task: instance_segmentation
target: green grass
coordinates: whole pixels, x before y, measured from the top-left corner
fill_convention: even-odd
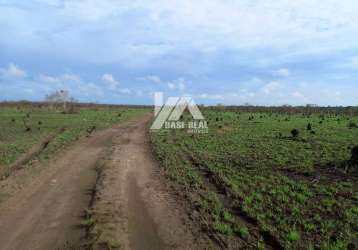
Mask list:
[[[245,113],[205,111],[204,116],[208,122],[209,134],[189,134],[184,130],[164,130],[151,134],[151,141],[155,152],[173,186],[181,192],[190,205],[201,213],[203,229],[231,241],[233,234],[238,237],[245,235],[248,246],[279,243],[282,247],[292,249],[307,249],[309,245],[324,249],[351,244],[358,236],[357,232],[358,218],[357,207],[358,181],[356,173],[351,173],[351,169],[339,168],[335,171],[332,166],[345,166],[345,162],[350,159],[350,148],[358,144],[358,130],[347,127],[350,121],[358,124],[358,117],[319,115],[304,116],[303,114],[263,113]],[[291,136],[291,129],[298,129],[300,133],[296,139]],[[262,240],[264,231],[272,240]],[[306,128],[309,122],[312,126],[313,134]],[[238,229],[248,228],[247,233]],[[184,119],[190,118],[185,114]]]
[[[9,168],[19,157],[28,152],[31,147],[38,144],[49,135],[55,134],[55,137],[48,146],[38,157],[39,160],[48,159],[56,152],[88,133],[88,129],[95,126],[96,130],[105,128],[135,116],[143,114],[148,110],[133,108],[110,108],[106,107],[86,108],[81,108],[78,113],[70,114],[64,114],[59,110],[50,110],[46,107],[41,108],[37,107],[7,107],[1,106],[0,111],[0,168]],[[26,125],[32,129],[27,132],[23,121],[25,120]],[[64,132],[60,132],[61,128],[65,128]]]

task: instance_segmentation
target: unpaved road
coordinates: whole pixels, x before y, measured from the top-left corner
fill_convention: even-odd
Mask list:
[[[147,115],[140,118],[133,119],[113,128],[98,132],[74,145],[33,178],[23,188],[0,204],[0,250],[14,249],[18,250],[37,249],[65,249],[69,246],[78,250],[85,234],[85,230],[80,226],[84,211],[89,205],[93,187],[98,180],[94,165],[105,156],[110,166],[105,170],[99,180],[94,205],[100,215],[107,216],[111,224],[111,233],[124,249],[195,249],[193,238],[184,225],[180,213],[180,209],[176,208],[175,202],[165,189],[157,173],[157,167],[150,154],[146,134],[146,125],[151,117]],[[106,155],[111,147],[110,156]]]
[[[148,141],[146,122],[129,125],[118,135],[114,139],[112,151],[98,182],[93,210],[95,211],[94,217],[100,222],[97,226],[106,232],[106,237],[119,243],[122,248],[138,250],[183,249],[199,249],[198,239],[192,236],[190,222],[183,217],[185,213],[173,196],[168,191],[157,164],[153,159]]]

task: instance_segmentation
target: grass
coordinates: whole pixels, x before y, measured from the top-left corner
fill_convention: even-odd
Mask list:
[[[349,123],[358,123],[358,117],[327,114],[307,115],[301,114],[244,112],[212,111],[205,111],[204,116],[208,122],[209,134],[190,134],[183,130],[163,130],[151,134],[151,141],[156,155],[174,188],[178,190],[191,207],[202,215],[198,219],[205,231],[212,235],[218,235],[226,242],[244,240],[248,248],[261,248],[266,246],[290,249],[306,249],[310,246],[320,249],[342,249],[350,244],[357,244],[358,206],[358,182],[357,171],[346,163],[350,158],[350,149],[358,143],[358,128],[350,128]],[[190,119],[189,115],[185,114],[183,119]],[[298,130],[292,135],[293,129]]]
[[[38,144],[50,135],[54,135],[54,137],[45,149],[37,156],[37,160],[44,160],[48,159],[57,152],[73,142],[95,130],[102,129],[130,118],[137,115],[144,114],[146,109],[117,107],[113,108],[107,107],[81,108],[78,113],[70,114],[64,114],[59,110],[49,110],[48,107],[32,107],[26,106],[12,107],[0,106],[0,167],[3,173],[9,174],[11,171],[10,167],[14,162],[29,151],[34,146]]]

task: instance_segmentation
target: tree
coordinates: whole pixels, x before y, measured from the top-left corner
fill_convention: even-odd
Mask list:
[[[47,95],[46,94],[45,101],[50,104],[50,105],[52,109],[54,105],[58,104],[62,104],[63,106],[64,111],[66,111],[67,105],[67,103],[73,103],[77,101],[72,97],[70,96],[69,91],[63,90],[57,90],[53,92]]]

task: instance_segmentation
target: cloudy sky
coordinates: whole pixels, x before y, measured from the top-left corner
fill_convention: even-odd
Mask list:
[[[80,0],[0,0],[0,100],[42,100],[46,94],[57,89],[67,89],[77,100],[106,103],[151,104],[154,91],[163,91],[166,96],[191,95],[200,104],[239,104],[248,103],[260,105],[302,104],[311,103],[323,105],[358,105],[358,2],[354,0],[238,0]]]

